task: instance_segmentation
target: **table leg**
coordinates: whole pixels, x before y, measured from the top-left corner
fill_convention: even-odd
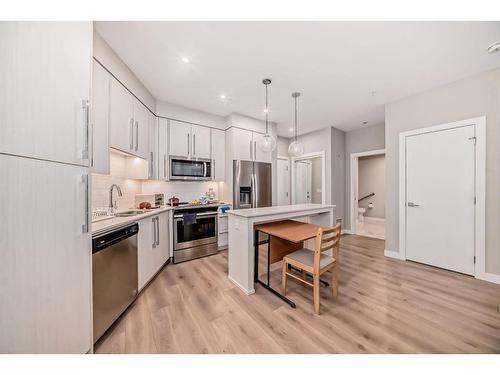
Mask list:
[[[296,308],[295,303],[271,287],[270,286],[270,237],[268,242],[267,273],[267,284],[261,281],[259,278],[258,269],[259,271],[259,241],[258,230],[254,230],[254,248],[255,252],[254,279],[255,282],[261,285],[268,290],[291,306],[292,308]]]

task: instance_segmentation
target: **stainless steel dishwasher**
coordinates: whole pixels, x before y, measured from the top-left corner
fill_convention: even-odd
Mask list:
[[[134,300],[138,293],[137,235],[139,230],[138,224],[134,223],[93,237],[92,244],[93,311],[93,337],[95,343]]]

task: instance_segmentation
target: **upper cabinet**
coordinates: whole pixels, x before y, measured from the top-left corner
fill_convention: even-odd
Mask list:
[[[93,173],[110,174],[109,140],[109,105],[110,83],[110,76],[106,70],[98,63],[94,60],[93,64],[92,87],[92,122],[91,169]]]
[[[212,175],[214,181],[225,181],[225,131],[215,129],[211,129],[211,133],[212,167]]]
[[[190,158],[204,158],[209,159],[211,154],[210,135],[210,128],[202,126],[171,120],[169,122],[169,155],[174,156]]]
[[[92,22],[0,22],[0,74],[1,78],[0,103],[0,152],[85,166],[89,166],[89,108],[92,61]]]
[[[148,159],[149,147],[149,114],[149,110],[130,93],[122,84],[111,76],[110,93],[109,121],[110,131],[110,146],[121,151],[140,157],[144,159]]]
[[[158,122],[158,118],[154,114],[150,113],[149,116],[149,155],[148,159],[149,163],[148,178],[151,179],[158,179],[159,174],[158,173],[159,168],[158,163],[158,147],[159,143]]]
[[[265,153],[260,150],[257,144],[258,139],[263,135],[260,133],[233,127],[228,131],[228,135],[230,138],[230,142],[231,156],[232,160],[245,160],[272,163],[272,153]]]
[[[167,180],[168,176],[168,130],[168,126],[169,120],[162,118],[158,118],[158,179]]]

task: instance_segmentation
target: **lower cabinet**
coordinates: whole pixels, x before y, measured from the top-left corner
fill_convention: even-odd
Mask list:
[[[139,221],[138,248],[138,287],[140,291],[151,279],[165,263],[169,257],[168,233],[169,233],[169,211],[152,216]]]

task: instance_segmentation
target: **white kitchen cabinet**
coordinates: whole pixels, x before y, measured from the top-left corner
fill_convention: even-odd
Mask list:
[[[191,152],[192,137],[191,136],[191,124],[177,121],[173,120],[169,120],[169,155],[175,156],[188,157],[190,156]]]
[[[136,98],[118,81],[113,77],[111,77],[110,92],[109,120],[110,134],[110,146],[116,149],[147,160],[149,157],[149,125],[150,121],[149,117],[150,111]]]
[[[89,108],[92,61],[92,22],[0,22],[0,74],[1,80],[0,101],[0,153],[5,153],[85,166],[89,166]]]
[[[238,128],[230,128],[230,137],[232,153],[232,160],[253,160],[253,149],[252,132]]]
[[[195,158],[199,158],[210,159],[211,155],[211,135],[210,128],[208,127],[196,125],[191,125],[192,141],[191,153],[191,157]]]
[[[210,159],[211,155],[210,134],[210,128],[208,127],[181,122],[173,120],[169,120],[169,155],[174,156],[190,158],[201,158]]]
[[[110,84],[110,75],[99,63],[94,60],[93,63],[92,88],[92,104],[91,109],[92,113],[91,120],[92,118],[91,160],[91,171],[95,173],[106,174],[110,173],[109,135],[109,106]]]
[[[215,129],[211,129],[211,144],[212,166],[212,173],[214,181],[225,181],[225,131]]]
[[[88,199],[89,178],[88,168],[0,154],[0,169],[2,173],[0,188],[4,200],[0,217],[0,248],[3,256],[0,265],[0,353],[87,353],[91,348],[91,241],[89,232]]]
[[[138,286],[139,290],[143,289],[165,263],[169,257],[169,214],[168,211],[139,221],[138,248]]]
[[[134,133],[135,129],[133,108],[134,110],[134,98],[123,85],[111,76],[110,91],[109,122],[110,132],[110,146],[121,151],[133,154],[135,146],[135,137]]]
[[[159,133],[158,118],[154,114],[150,113],[149,118],[149,155],[148,159],[149,163],[148,176],[149,179],[158,179],[159,173],[159,137]]]
[[[149,138],[150,116],[151,112],[138,100],[134,96],[134,124],[135,130],[134,134],[135,140],[135,144],[133,154],[140,157],[144,159],[148,159],[149,155]]]
[[[257,144],[259,138],[262,137],[262,133],[260,133],[234,127],[229,130],[230,144],[232,152],[231,151],[232,160],[245,160],[272,163],[272,153],[265,153],[260,150]]]
[[[163,118],[159,118],[158,121],[158,179],[164,180],[168,180],[168,167],[169,169],[168,160],[168,126],[169,120]]]

